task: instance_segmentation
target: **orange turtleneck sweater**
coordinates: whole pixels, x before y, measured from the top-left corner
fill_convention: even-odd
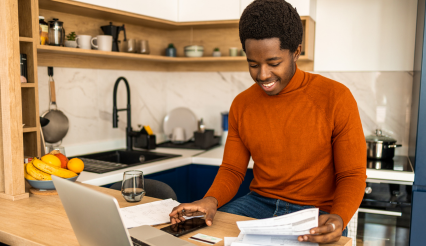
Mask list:
[[[211,196],[217,198],[219,207],[230,201],[235,195],[244,178],[251,155],[255,163],[253,169],[254,177],[249,189],[263,196],[301,205],[312,205],[324,211],[340,215],[345,227],[359,206],[364,194],[366,175],[366,144],[356,102],[348,88],[337,82],[318,75],[305,72],[297,69],[293,77],[286,87],[278,95],[268,96],[256,83],[241,93],[234,99],[229,112],[229,126],[223,160],[213,184],[205,196]]]

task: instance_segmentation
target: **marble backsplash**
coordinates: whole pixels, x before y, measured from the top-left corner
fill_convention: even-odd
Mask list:
[[[149,125],[157,135],[157,140],[161,141],[165,139],[162,128],[164,118],[168,112],[177,107],[189,107],[198,117],[203,119],[207,128],[214,128],[217,135],[221,135],[221,119],[220,112],[228,110],[235,96],[253,84],[251,77],[247,72],[154,72],[111,70],[64,68],[55,68],[54,77],[56,84],[57,102],[58,106],[68,117],[70,121],[70,129],[63,141],[62,145],[71,149],[76,146],[101,144],[110,141],[117,141],[124,145],[126,121],[125,111],[120,113],[119,128],[112,128],[112,101],[113,87],[117,78],[121,76],[126,77],[131,87],[132,127],[137,130],[138,124]],[[378,126],[404,146],[397,150],[397,154],[407,154],[412,83],[412,72],[328,72],[319,74],[340,82],[347,86],[352,92],[357,101],[365,134],[370,135]],[[38,67],[39,99],[40,115],[48,109],[49,101],[47,67]],[[124,83],[120,83],[117,100],[119,108],[124,108],[127,102]]]

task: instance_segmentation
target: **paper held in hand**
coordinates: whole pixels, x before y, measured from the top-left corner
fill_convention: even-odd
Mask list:
[[[263,245],[319,245],[315,243],[300,242],[296,239],[300,235],[309,234],[310,229],[318,226],[319,208],[312,208],[281,216],[264,219],[236,222],[241,232],[238,238],[234,238],[232,243],[229,245],[236,246]]]

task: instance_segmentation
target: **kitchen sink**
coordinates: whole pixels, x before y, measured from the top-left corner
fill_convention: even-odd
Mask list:
[[[104,173],[121,169],[127,168],[133,166],[167,159],[181,156],[182,155],[169,154],[156,152],[146,151],[137,151],[115,150],[113,151],[102,152],[98,153],[79,156],[76,157],[82,159],[85,165],[84,171],[92,172],[97,173]]]

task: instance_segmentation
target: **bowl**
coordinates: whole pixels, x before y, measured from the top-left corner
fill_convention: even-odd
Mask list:
[[[52,180],[45,181],[35,180],[30,180],[26,179],[30,185],[34,188],[44,190],[55,190],[55,187]],[[66,179],[74,182],[75,182],[79,176],[78,174],[77,176],[70,178]]]
[[[193,45],[189,45],[191,46],[186,46],[184,49],[185,56],[190,57],[201,57],[203,56],[204,48],[203,46]]]

